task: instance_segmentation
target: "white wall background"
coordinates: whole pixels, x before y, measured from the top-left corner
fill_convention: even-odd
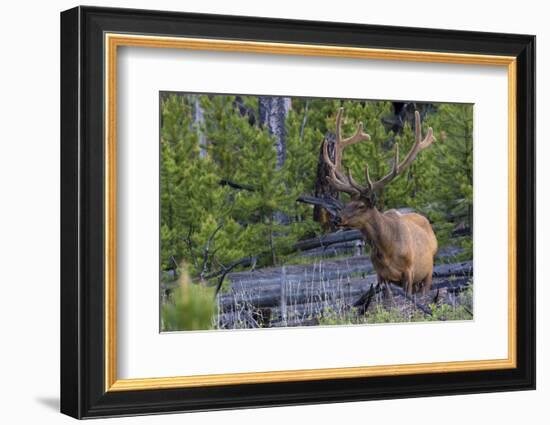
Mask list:
[[[48,2],[11,2],[3,4],[0,22],[2,60],[0,64],[0,186],[2,201],[0,212],[0,331],[0,421],[7,424],[30,423],[69,423],[70,419],[58,414],[59,369],[59,12],[79,3],[56,0]],[[204,424],[293,423],[306,420],[321,424],[333,424],[343,420],[390,424],[405,421],[410,425],[433,422],[461,425],[488,419],[498,424],[545,423],[550,415],[545,405],[550,398],[550,335],[548,331],[549,313],[545,311],[543,303],[550,295],[542,269],[543,261],[550,256],[550,249],[543,241],[550,233],[550,225],[543,219],[550,214],[550,200],[543,187],[550,182],[550,167],[538,166],[538,185],[538,390],[534,392],[506,393],[278,408],[117,419],[108,423],[173,423]],[[550,112],[548,99],[550,67],[550,31],[543,2],[533,0],[488,2],[464,0],[450,2],[401,0],[361,2],[352,0],[303,2],[292,0],[273,0],[269,2],[257,0],[212,0],[98,1],[94,5],[320,20],[487,31],[529,33],[537,35],[538,113],[538,160],[550,157],[550,146],[544,142],[550,135],[544,119]]]

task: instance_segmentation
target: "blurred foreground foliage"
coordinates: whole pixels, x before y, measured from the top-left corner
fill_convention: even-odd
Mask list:
[[[161,309],[161,331],[168,331],[208,330],[214,327],[213,321],[217,313],[217,305],[215,299],[215,289],[210,287],[198,284],[192,284],[188,273],[183,269],[180,275],[179,282],[179,286],[172,292],[170,300],[162,304]]]

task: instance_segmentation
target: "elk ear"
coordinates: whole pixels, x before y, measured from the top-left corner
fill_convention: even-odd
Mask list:
[[[361,200],[368,208],[372,208],[376,206],[377,197],[373,190],[369,192],[369,193],[361,195]]]

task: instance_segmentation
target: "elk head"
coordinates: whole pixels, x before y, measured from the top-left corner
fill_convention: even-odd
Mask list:
[[[394,146],[394,155],[392,168],[390,172],[379,180],[373,182],[370,178],[368,164],[365,165],[364,175],[366,184],[361,186],[353,178],[349,169],[345,173],[341,164],[344,147],[363,141],[371,141],[370,136],[363,131],[363,123],[358,124],[355,134],[347,138],[342,138],[342,120],[344,109],[339,108],[336,119],[336,137],[334,155],[334,163],[330,158],[328,152],[328,142],[324,141],[323,152],[323,157],[330,170],[330,174],[327,178],[331,185],[338,191],[347,193],[351,196],[351,200],[342,210],[336,220],[337,225],[349,227],[361,227],[366,215],[370,214],[375,208],[377,195],[382,191],[384,187],[407,168],[415,159],[418,153],[430,146],[435,139],[431,126],[423,139],[422,136],[420,116],[419,111],[415,111],[415,141],[410,151],[403,160],[399,162],[399,148],[396,142]]]

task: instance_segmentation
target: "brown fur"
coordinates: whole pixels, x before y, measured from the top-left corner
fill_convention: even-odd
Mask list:
[[[389,210],[383,213],[379,212],[375,207],[368,207],[362,200],[356,200],[347,204],[340,216],[342,226],[356,228],[360,230],[371,247],[371,259],[380,282],[391,282],[402,284],[406,292],[411,295],[416,284],[417,289],[421,286],[424,294],[430,290],[432,282],[433,260],[437,250],[437,240],[429,221],[421,215],[416,213],[410,213],[402,214],[395,210]]]

